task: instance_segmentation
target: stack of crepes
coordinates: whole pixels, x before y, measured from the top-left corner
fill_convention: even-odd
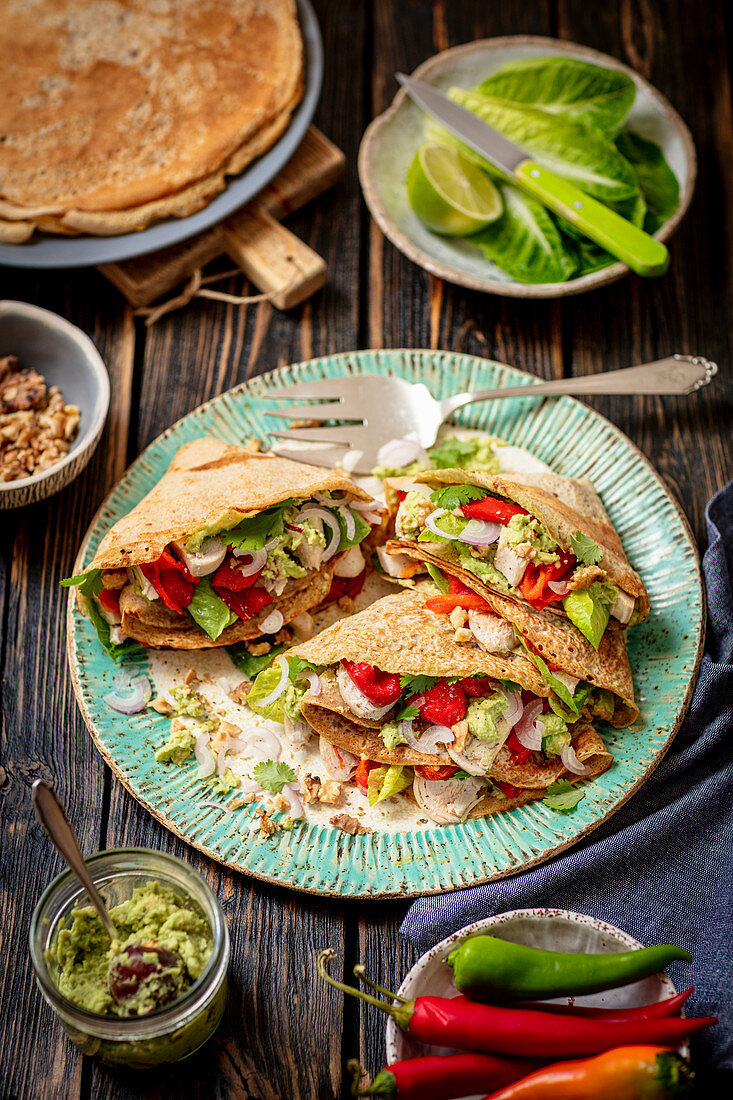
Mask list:
[[[321,737],[321,752],[335,777],[357,782],[373,804],[402,791],[411,794],[429,818],[443,824],[492,813],[552,794],[564,810],[582,795],[570,785],[608,769],[613,757],[595,726],[599,720],[618,728],[632,724],[638,715],[621,619],[637,621],[648,613],[648,599],[641,580],[626,561],[618,536],[591,484],[539,473],[521,481],[455,470],[418,473],[411,484],[400,484],[395,540],[387,544],[397,575],[415,560],[430,571],[430,583],[385,598],[293,650],[287,656],[314,664],[319,675],[298,693],[292,667],[286,678],[291,719],[302,717]],[[277,700],[277,673],[273,668],[250,691],[251,705]]]
[[[3,6],[0,124],[0,240],[17,243],[28,240],[37,228],[48,233],[114,235],[144,228],[153,220],[169,216],[185,217],[202,208],[235,175],[271,147],[286,127],[303,91],[303,46],[294,0],[178,0],[163,5],[156,0],[9,0]]]

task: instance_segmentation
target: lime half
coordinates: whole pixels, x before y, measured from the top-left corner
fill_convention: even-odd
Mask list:
[[[436,233],[451,236],[466,236],[478,231],[501,216],[503,209],[500,193],[486,173],[465,158],[454,147],[430,141],[419,148],[409,169],[407,179],[408,198],[413,209],[422,222]]]

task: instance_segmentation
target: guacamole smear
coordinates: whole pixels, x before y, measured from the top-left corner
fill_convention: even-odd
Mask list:
[[[101,921],[91,905],[73,909],[71,925],[61,929],[47,960],[58,965],[57,986],[63,995],[89,1012],[100,1015],[128,1017],[147,1015],[181,996],[200,976],[211,954],[213,943],[211,927],[201,911],[190,900],[182,898],[169,887],[152,880],[134,890],[131,898],[111,908],[110,915],[121,939],[115,952]]]

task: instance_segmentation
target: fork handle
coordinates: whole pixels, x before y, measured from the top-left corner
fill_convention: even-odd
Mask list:
[[[702,357],[683,355],[674,355],[661,360],[630,368],[578,377],[553,380],[485,391],[476,394],[462,393],[439,401],[444,418],[459,408],[477,401],[514,396],[575,395],[632,395],[689,394],[708,384],[719,369],[716,364]]]

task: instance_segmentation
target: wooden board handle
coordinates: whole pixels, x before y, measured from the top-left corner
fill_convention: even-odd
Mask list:
[[[273,303],[280,309],[289,309],[305,300],[324,285],[326,278],[326,263],[319,255],[266,212],[248,207],[238,213],[235,225],[226,224],[224,230],[224,245],[227,253],[261,291],[271,294]]]

